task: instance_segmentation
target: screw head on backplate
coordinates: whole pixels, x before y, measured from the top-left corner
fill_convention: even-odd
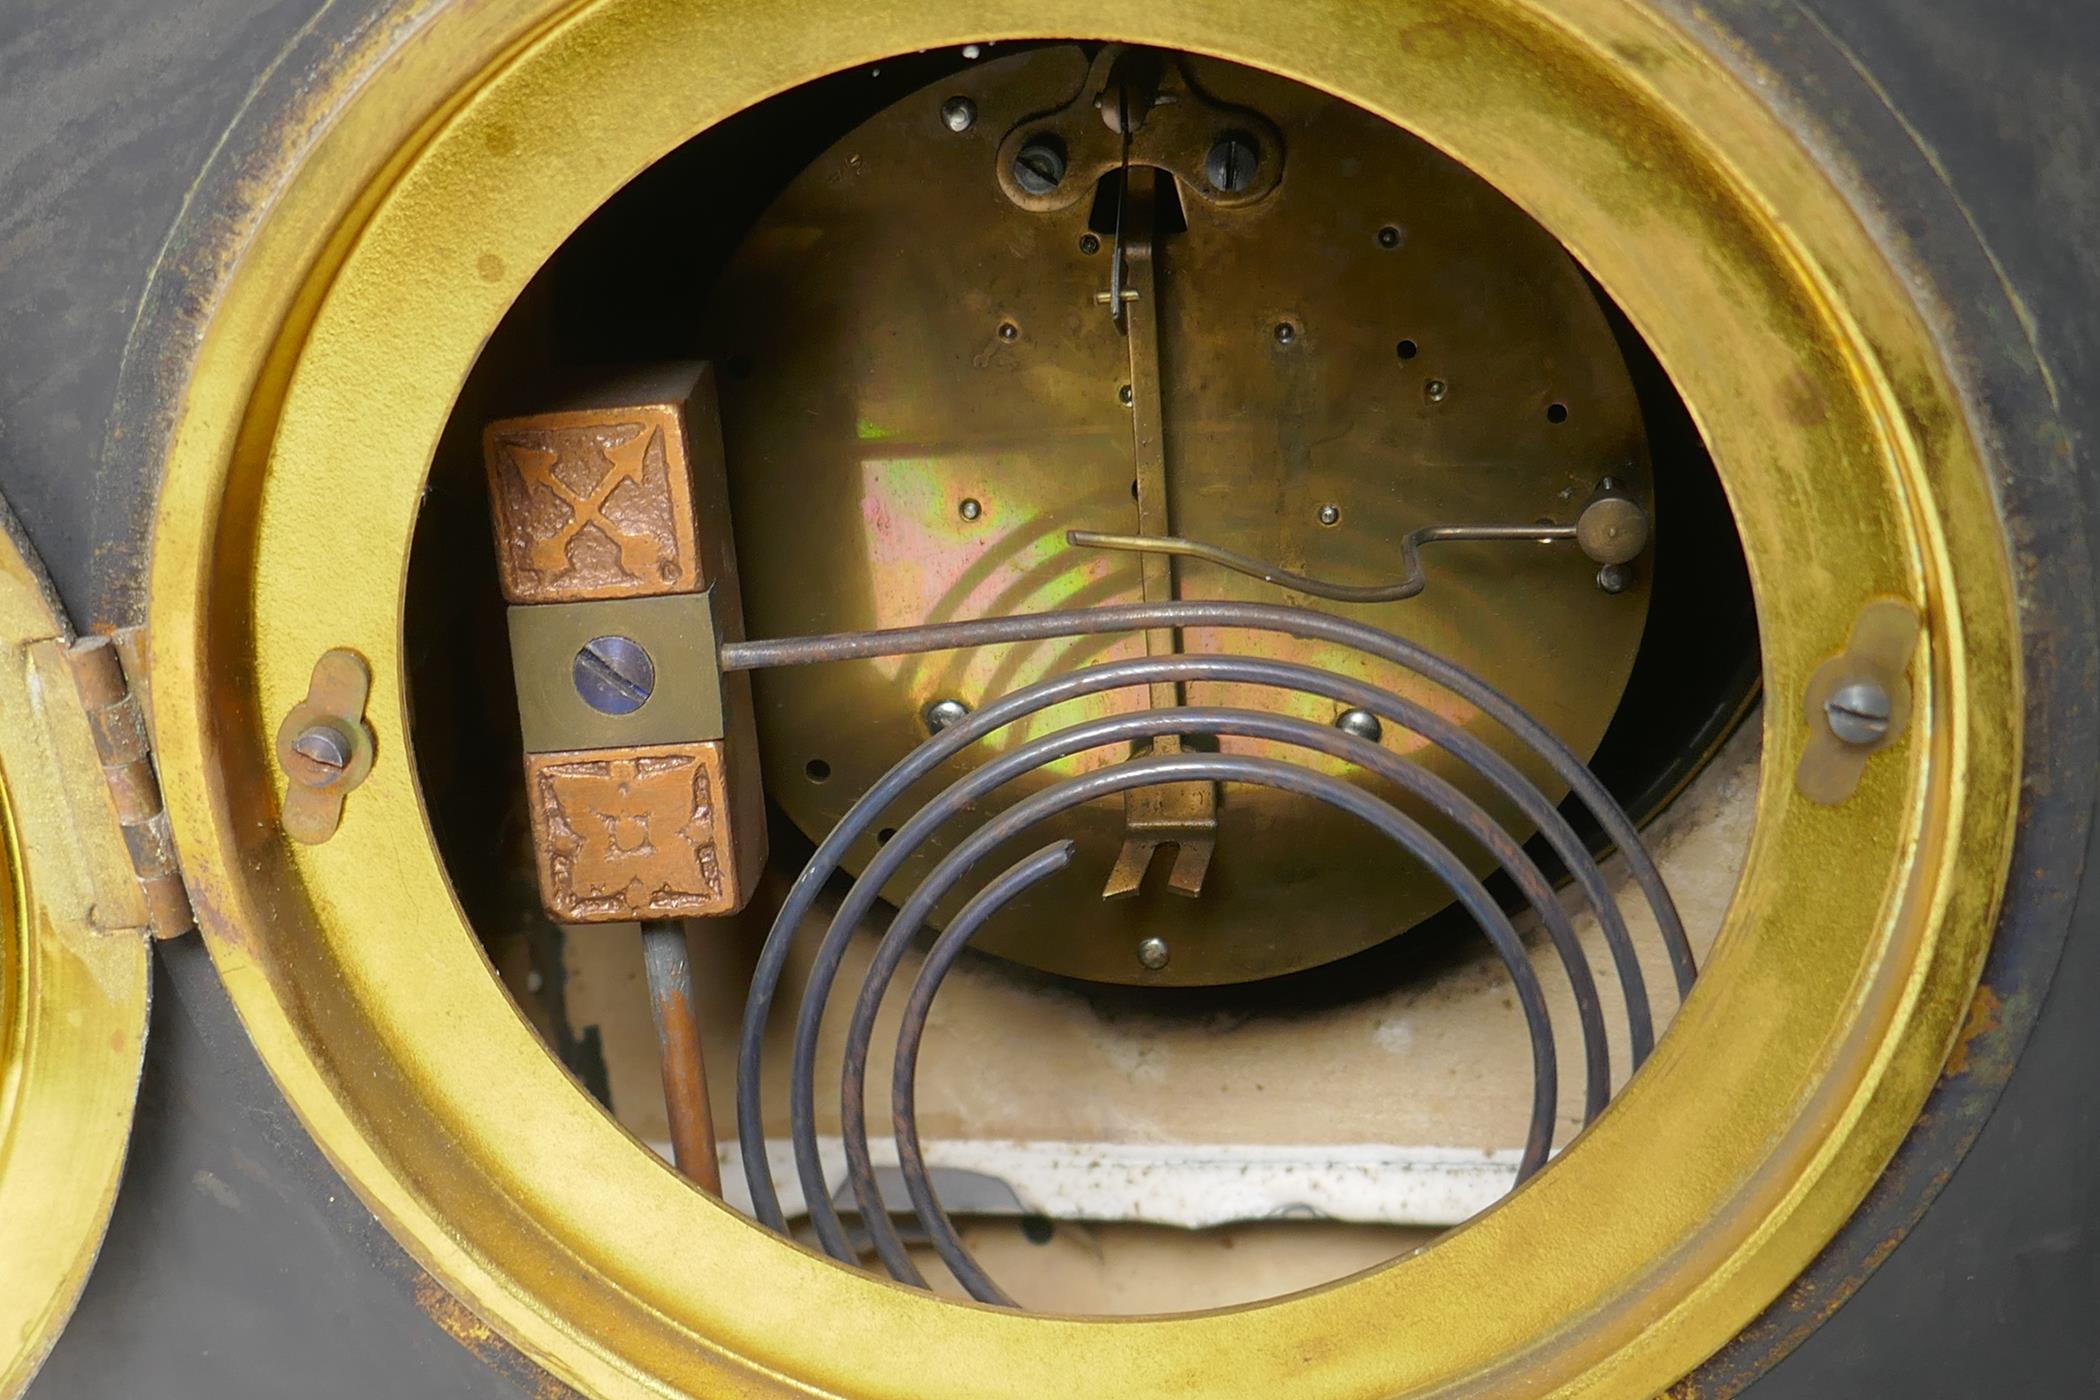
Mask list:
[[[1243,193],[1252,185],[1260,164],[1259,152],[1251,138],[1239,133],[1228,133],[1215,143],[1206,157],[1205,174],[1207,180],[1216,192],[1230,195]]]
[[[1339,715],[1333,722],[1335,728],[1359,738],[1375,743],[1382,739],[1382,724],[1377,716],[1362,708],[1350,708]]]
[[[927,706],[923,716],[927,729],[933,733],[938,733],[970,715],[970,708],[963,702],[952,697],[936,700]]]
[[[1063,150],[1049,141],[1038,140],[1026,143],[1014,158],[1013,176],[1017,185],[1030,196],[1050,195],[1062,182],[1066,172],[1066,159]]]

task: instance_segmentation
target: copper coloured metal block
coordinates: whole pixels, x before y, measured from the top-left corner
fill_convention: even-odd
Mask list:
[[[698,592],[733,570],[713,377],[708,365],[682,365],[620,376],[571,394],[545,412],[492,422],[483,433],[499,564],[506,599],[520,605]]]
[[[490,423],[483,438],[503,588],[508,599],[532,825],[543,903],[558,922],[593,923],[714,915],[741,909],[765,858],[766,837],[749,678],[720,672],[717,645],[742,634],[713,372],[689,363],[634,372],[561,396],[548,412]]]
[[[746,902],[764,853],[733,841],[734,823],[725,802],[727,763],[724,741],[527,755],[528,808],[543,900],[550,915],[564,924],[712,916],[734,912]]]

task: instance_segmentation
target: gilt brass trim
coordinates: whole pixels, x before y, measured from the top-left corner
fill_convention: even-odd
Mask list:
[[[424,1266],[521,1350],[590,1395],[741,1394],[1140,1396],[1160,1392],[1307,1396],[1653,1395],[1724,1343],[1810,1261],[1864,1195],[1913,1119],[1944,1060],[1991,934],[2018,800],[2020,685],[2013,594],[1988,461],[1929,318],[1828,173],[1754,90],[1655,7],[1621,0],[1158,0],[1139,11],[1114,3],[603,0],[432,8],[408,41],[340,79],[328,122],[287,163],[208,331],[169,458],[153,562],[154,705],[170,808],[212,954],[262,1055],[333,1162]],[[325,846],[295,848],[248,817],[268,773],[268,716],[296,701],[318,650],[355,644],[375,665],[371,718],[389,752],[408,752],[401,589],[420,484],[456,392],[489,331],[559,242],[622,183],[695,132],[803,79],[919,48],[1052,34],[1121,38],[1211,53],[1306,78],[1399,121],[1494,182],[1566,242],[1659,353],[1710,445],[1743,532],[1773,694],[1798,695],[1868,597],[1902,597],[1924,618],[1910,724],[1839,809],[1800,799],[1791,774],[1808,734],[1796,706],[1767,706],[1758,825],[1738,895],[1704,976],[1650,1063],[1600,1121],[1525,1188],[1424,1253],[1260,1308],[1116,1322],[1011,1315],[934,1300],[835,1266],[758,1230],[666,1171],[577,1090],[505,998],[451,897],[409,763],[375,768],[354,822]]]
[[[73,1310],[99,1249],[113,1205],[133,1119],[147,1025],[149,966],[146,900],[120,831],[89,723],[67,666],[64,633],[36,571],[12,539],[4,506],[0,506],[0,1243],[0,1398],[23,1392]]]

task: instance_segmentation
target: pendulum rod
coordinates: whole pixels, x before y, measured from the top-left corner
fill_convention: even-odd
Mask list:
[[[1151,167],[1126,168],[1118,214],[1117,268],[1127,269],[1109,295],[1120,307],[1128,347],[1138,535],[1145,537],[1171,537],[1168,503],[1156,248],[1159,182],[1171,178]],[[1171,845],[1175,852],[1168,880],[1169,889],[1192,898],[1201,892],[1216,842],[1216,786],[1209,782],[1183,782],[1133,789],[1125,793],[1125,839],[1102,893],[1105,899],[1136,894],[1158,850]],[[1141,588],[1145,603],[1169,602],[1177,596],[1173,557],[1164,552],[1141,554]],[[1181,649],[1177,630],[1163,627],[1145,632],[1147,655],[1170,656]],[[1149,703],[1155,709],[1172,709],[1184,703],[1181,685],[1163,681],[1150,688]],[[1163,756],[1181,752],[1180,736],[1168,732],[1151,740],[1150,753]],[[1122,115],[1127,128],[1132,118],[1126,106]]]
[[[694,985],[684,923],[675,919],[645,920],[641,925],[641,938],[652,1016],[658,1036],[662,1077],[674,1162],[679,1171],[704,1190],[719,1196],[721,1179],[695,1001]]]

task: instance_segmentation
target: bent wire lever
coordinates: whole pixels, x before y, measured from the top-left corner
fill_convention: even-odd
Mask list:
[[[1577,524],[1432,525],[1410,531],[1399,543],[1404,576],[1388,584],[1348,585],[1286,570],[1255,557],[1221,546],[1178,536],[1154,536],[1071,530],[1065,536],[1071,546],[1195,558],[1303,594],[1349,604],[1368,604],[1406,600],[1422,592],[1427,581],[1419,559],[1419,548],[1428,543],[1466,541],[1576,541],[1587,555],[1600,564],[1624,563],[1645,549],[1648,533],[1646,513],[1623,496],[1601,495],[1586,508]]]

